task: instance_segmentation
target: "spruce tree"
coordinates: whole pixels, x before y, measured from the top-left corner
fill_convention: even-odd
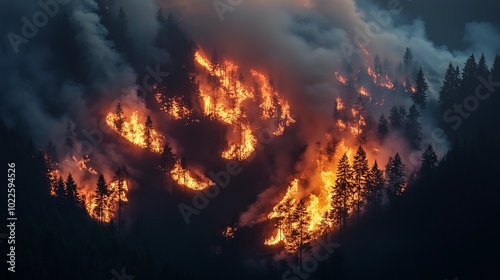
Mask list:
[[[69,173],[67,179],[65,183],[66,191],[66,204],[72,206],[79,206],[81,203],[81,199],[79,195],[78,188],[73,178],[71,173]]]
[[[445,110],[451,107],[453,103],[457,100],[457,97],[459,85],[459,78],[454,67],[453,67],[452,63],[450,63],[445,73],[444,81],[440,91],[440,97],[439,95],[440,101],[442,106]]]
[[[393,202],[397,200],[402,193],[404,189],[405,183],[405,174],[404,169],[405,167],[398,152],[394,157],[389,157],[389,161],[387,165],[385,170],[386,174],[387,188],[387,195],[390,201]]]
[[[345,152],[340,159],[338,163],[337,170],[337,177],[334,184],[332,202],[333,214],[335,219],[339,225],[339,232],[341,235],[343,226],[347,223],[350,208],[349,201],[352,196],[353,180],[353,171],[348,158]]]
[[[60,202],[58,203],[64,204],[66,200],[67,195],[66,194],[66,189],[64,181],[61,175],[59,177],[54,187],[54,194],[57,199]]]
[[[382,142],[388,134],[389,130],[388,122],[384,114],[381,114],[377,126],[377,136],[379,141]]]
[[[495,57],[494,62],[491,69],[492,81],[497,82],[499,82],[500,80],[500,55],[497,54]]]
[[[101,223],[105,220],[103,219],[109,214],[105,211],[109,211],[108,198],[110,193],[109,192],[108,186],[102,174],[100,174],[97,183],[94,197],[93,197],[95,205],[94,211],[95,217],[96,215],[98,219]]]
[[[421,159],[421,166],[417,174],[419,178],[425,178],[431,175],[432,175],[433,171],[437,166],[438,160],[434,150],[431,144],[428,145],[428,146],[422,154]]]
[[[483,52],[478,62],[478,76],[480,76],[484,78],[484,79],[488,79],[488,78],[490,74],[489,68],[488,68],[484,54]]]
[[[418,120],[421,115],[414,103],[410,108],[408,113],[406,116],[404,123],[404,131],[406,138],[412,149],[419,149],[422,138],[422,129],[421,125]]]
[[[364,150],[361,145],[358,148],[356,153],[354,157],[353,166],[354,181],[353,190],[353,195],[355,206],[356,213],[358,222],[359,220],[360,213],[367,195],[366,185],[368,177],[369,172],[368,161],[366,156],[366,152]]]
[[[114,124],[116,129],[118,133],[122,134],[123,130],[123,126],[125,121],[125,117],[120,103],[118,103],[116,107],[115,112]]]
[[[368,208],[375,213],[380,210],[383,200],[383,190],[385,186],[385,182],[384,173],[381,169],[379,169],[376,159],[373,165],[369,172],[367,183],[367,194],[368,192],[367,200]]]
[[[460,91],[462,95],[461,98],[466,95],[470,94],[472,91],[473,93],[478,82],[477,80],[478,72],[478,66],[475,58],[473,53],[467,60],[464,65],[462,72]]]
[[[152,139],[153,124],[152,120],[148,114],[145,124],[144,137],[144,138],[146,146],[147,149],[151,149]]]
[[[421,67],[420,68],[417,75],[416,84],[416,90],[411,96],[413,103],[425,107],[426,102],[427,98],[427,94],[426,92],[428,88],[428,85],[425,79],[425,75]]]

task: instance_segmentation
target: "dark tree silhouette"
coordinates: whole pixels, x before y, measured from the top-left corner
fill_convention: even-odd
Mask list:
[[[145,124],[144,136],[146,147],[147,149],[151,149],[152,140],[153,122],[149,115],[148,114]]]
[[[495,57],[494,62],[491,69],[492,80],[495,81],[500,81],[500,55],[497,54]]]
[[[478,82],[477,80],[478,72],[478,67],[474,54],[472,54],[466,61],[462,70],[461,85],[460,84],[461,99],[472,92],[474,92],[474,90]]]
[[[452,63],[450,63],[446,71],[444,79],[443,84],[440,91],[440,100],[443,110],[446,110],[451,107],[453,103],[457,100],[458,90],[459,90],[460,82],[459,72],[453,67]]]
[[[404,54],[403,59],[403,63],[404,69],[403,67],[405,78],[411,81],[411,80],[413,65],[413,55],[411,49],[410,49],[407,47]]]
[[[165,145],[162,153],[160,157],[160,170],[161,170],[168,173],[173,169],[176,163],[176,159],[174,154],[172,151],[172,149],[168,143],[165,143]]]
[[[478,62],[478,76],[480,76],[486,79],[489,77],[490,73],[490,71],[487,65],[487,63],[485,57],[483,52]]]
[[[396,201],[401,195],[404,189],[405,185],[405,173],[404,169],[405,167],[398,152],[394,157],[390,157],[385,170],[386,174],[387,188],[387,195],[390,202]]]
[[[345,152],[340,159],[338,163],[337,170],[337,177],[333,189],[332,206],[334,219],[336,220],[339,226],[339,235],[341,236],[343,226],[345,226],[348,219],[348,215],[351,205],[349,205],[349,201],[352,196],[353,182],[353,171],[348,158]]]
[[[425,79],[425,75],[421,67],[420,68],[417,75],[416,84],[416,90],[411,96],[413,103],[425,107],[427,96],[426,92],[428,88],[428,85]]]
[[[81,199],[78,191],[78,187],[75,182],[73,178],[71,173],[69,173],[65,183],[66,189],[66,204],[70,206],[80,206],[81,204]]]
[[[108,203],[108,198],[110,194],[110,192],[107,184],[102,174],[100,174],[98,180],[96,187],[95,194],[93,198],[95,204],[94,213],[97,217],[100,222],[102,223],[105,216],[109,214],[105,212],[110,210],[108,210],[110,206]]]
[[[384,114],[381,114],[377,126],[377,137],[380,143],[385,139],[389,131],[389,127],[388,122]]]
[[[406,110],[404,106],[400,106],[399,108],[395,106],[393,106],[390,111],[389,119],[390,125],[392,129],[402,129],[404,124],[404,120],[406,115]]]
[[[305,203],[301,198],[299,202],[293,211],[292,218],[292,222],[295,226],[296,230],[294,233],[294,238],[296,245],[297,249],[298,261],[298,265],[302,267],[302,260],[303,252],[311,249],[310,245],[311,237],[307,230],[309,223],[310,218],[306,208]]]
[[[408,142],[413,149],[419,149],[422,138],[422,129],[421,125],[417,119],[421,116],[415,104],[410,107],[408,114],[406,116],[404,123],[404,131]]]
[[[337,138],[334,137],[332,140],[328,141],[325,153],[326,153],[327,158],[328,162],[332,162],[335,152],[340,142]]]
[[[64,204],[66,200],[67,195],[66,194],[66,187],[63,179],[62,176],[59,176],[59,178],[56,183],[54,187],[54,194],[60,204]]]
[[[438,159],[433,148],[431,144],[429,144],[422,154],[421,159],[421,166],[417,174],[419,178],[425,178],[431,176],[436,167],[437,167]]]
[[[376,159],[374,163],[368,174],[367,187],[367,205],[368,209],[369,209],[375,213],[378,212],[381,207],[383,200],[383,192],[385,185],[385,181],[384,174],[383,170],[379,169]]]
[[[354,157],[353,166],[353,175],[354,179],[353,184],[353,198],[355,205],[354,204],[358,222],[359,220],[360,213],[367,195],[366,185],[369,173],[368,161],[364,150],[360,144]]]
[[[115,110],[115,115],[114,124],[117,130],[120,134],[123,132],[123,125],[125,121],[125,117],[120,103],[118,103]]]

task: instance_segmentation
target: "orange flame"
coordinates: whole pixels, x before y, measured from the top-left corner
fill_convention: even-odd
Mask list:
[[[142,148],[147,148],[145,132],[145,126],[143,122],[139,123],[138,111],[134,111],[131,116],[129,121],[124,121],[122,130],[121,134],[113,121],[119,116],[111,112],[108,113],[106,117],[106,124],[130,142]],[[150,150],[157,153],[163,153],[163,140],[165,138],[153,129],[151,131],[151,137]]]
[[[195,171],[184,169],[178,160],[170,172],[171,177],[178,185],[186,187],[193,190],[202,190],[214,184],[200,172],[196,170]]]

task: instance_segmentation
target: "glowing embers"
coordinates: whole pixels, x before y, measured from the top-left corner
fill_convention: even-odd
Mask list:
[[[167,98],[162,92],[158,92],[154,95],[156,100],[160,106],[160,110],[161,110],[168,114],[172,119],[177,120],[190,120],[192,115],[192,110],[186,106],[182,96],[178,97],[173,97]]]
[[[185,165],[184,168],[180,162],[181,161],[177,161],[174,166],[170,172],[172,179],[179,185],[194,190],[202,190],[214,184],[200,172],[197,170],[189,170]]]
[[[127,196],[129,189],[128,184],[126,180],[114,180],[108,184],[108,193],[101,198],[101,197],[98,198],[95,192],[88,192],[84,194],[85,199],[84,201],[85,207],[88,213],[92,218],[102,222],[109,223],[114,217],[120,206],[128,202]]]
[[[222,153],[222,158],[244,160],[252,154],[257,143],[253,128],[261,127],[260,120],[277,120],[273,135],[282,135],[286,127],[295,122],[290,113],[290,106],[264,74],[254,70],[249,70],[253,80],[252,87],[246,86],[245,79],[239,68],[234,62],[226,60],[219,62],[216,57],[209,61],[201,52],[196,52],[195,57],[196,62],[205,69],[208,75],[200,85],[200,100],[203,114],[226,124],[230,125],[226,138],[227,146]],[[260,110],[255,110],[254,104],[259,106]]]
[[[334,214],[334,204],[332,200],[336,195],[334,187],[337,177],[335,172],[336,164],[327,153],[320,152],[316,162],[315,174],[302,174],[301,177],[311,178],[307,180],[301,180],[297,178],[293,179],[288,187],[286,192],[282,198],[273,208],[267,217],[275,223],[276,230],[272,234],[272,236],[265,240],[264,244],[269,245],[283,244],[286,251],[292,253],[296,251],[298,247],[297,242],[297,232],[302,232],[303,241],[312,240],[317,238],[332,228],[337,221]],[[351,147],[347,146],[344,139],[335,143],[334,153],[338,159],[341,155],[346,154],[347,158],[352,162],[355,152]],[[352,213],[352,209],[348,209],[348,214]],[[352,198],[348,203],[353,203]],[[308,191],[308,195],[303,193]]]
[[[139,115],[138,111],[133,111],[128,121],[122,114],[121,116],[117,113],[109,112],[106,117],[106,123],[115,131],[130,142],[142,148],[148,148],[152,151],[158,153],[162,153],[163,149],[163,137],[151,127],[146,125],[147,123],[146,118],[143,122],[139,122]]]
[[[284,132],[285,127],[291,125],[289,124],[296,123],[294,119],[290,117],[290,107],[287,101],[278,94],[278,92],[264,75],[254,70],[251,70],[251,74],[257,81],[260,86],[261,99],[262,101],[259,106],[262,110],[262,114],[261,119],[278,119],[278,126],[273,133],[278,136]]]
[[[256,143],[257,145],[257,140],[253,134],[250,125],[246,123],[242,123],[238,126],[233,126],[232,133],[228,144],[228,148],[222,153],[222,157],[226,159],[237,159],[242,160],[247,158],[251,156],[255,149]]]

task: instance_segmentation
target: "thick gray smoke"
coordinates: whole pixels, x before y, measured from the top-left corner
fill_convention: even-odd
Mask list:
[[[422,66],[429,84],[428,99],[434,102],[438,100],[444,72],[450,62],[461,67],[471,52],[478,58],[482,51],[490,64],[500,48],[498,27],[488,23],[475,22],[467,23],[464,38],[469,47],[461,50],[452,50],[445,46],[437,45],[427,37],[425,22],[419,19],[410,21],[405,17],[405,1],[389,0],[382,6],[366,1],[323,0],[213,1],[159,0],[160,5],[182,18],[182,25],[199,45],[209,54],[214,48],[225,57],[236,61],[245,68],[256,68],[278,79],[281,91],[291,103],[292,111],[301,118],[300,136],[304,143],[311,144],[318,140],[324,140],[325,133],[332,125],[332,113],[333,100],[341,94],[342,88],[336,79],[334,73],[343,70],[347,63],[367,63],[373,66],[373,58],[376,54],[391,65],[392,73],[401,61],[406,48],[411,48],[416,66]],[[396,134],[389,137],[390,147],[380,147],[379,164],[385,164],[388,155],[401,154],[409,172],[418,167],[420,151],[412,151],[400,140],[401,136]],[[448,141],[440,133],[434,112],[430,110],[422,112],[423,139],[426,144],[432,143],[439,156],[443,156],[448,148]],[[277,200],[273,190],[262,193],[257,203],[241,216],[248,225],[261,220],[267,200]],[[410,97],[402,100],[386,100],[385,107],[367,105],[368,115],[376,121],[382,112],[387,116],[392,105],[404,105],[408,108],[411,104]]]

